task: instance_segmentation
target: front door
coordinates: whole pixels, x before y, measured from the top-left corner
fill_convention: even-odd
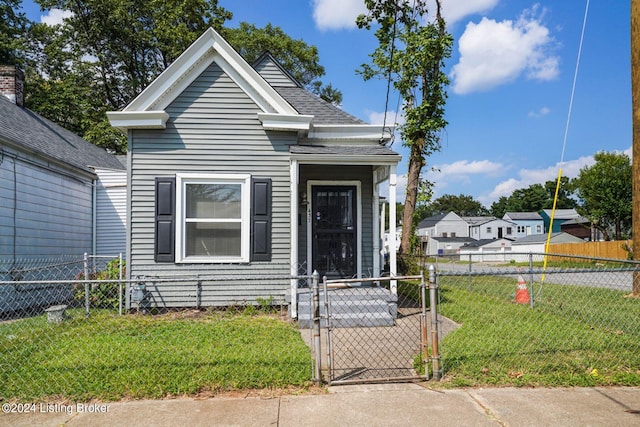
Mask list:
[[[355,277],[357,270],[357,241],[357,193],[356,186],[323,185],[312,187],[312,270],[317,270],[321,277],[325,275],[329,278],[348,278]]]

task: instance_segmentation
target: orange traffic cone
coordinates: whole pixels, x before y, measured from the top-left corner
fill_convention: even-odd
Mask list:
[[[522,275],[518,275],[518,282],[516,292],[516,298],[515,302],[518,304],[530,304],[530,296],[528,290],[527,285]]]

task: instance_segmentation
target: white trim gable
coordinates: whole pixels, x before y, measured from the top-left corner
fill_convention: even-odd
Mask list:
[[[157,117],[167,113],[163,110],[184,91],[205,69],[215,62],[265,113],[288,116],[300,116],[294,108],[283,98],[211,27],[188,48],[161,74],[120,112],[108,112],[107,115],[112,125],[121,129],[138,128],[165,128],[167,118],[158,121]],[[143,112],[153,115],[153,120],[139,113]],[[311,119],[305,119],[309,124],[305,129],[309,128]]]

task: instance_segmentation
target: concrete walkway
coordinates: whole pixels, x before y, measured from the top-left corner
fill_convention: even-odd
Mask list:
[[[329,387],[327,393],[264,398],[254,397],[219,397],[199,400],[187,399],[117,402],[81,406],[48,404],[38,405],[29,413],[5,413],[0,414],[0,426],[112,426],[116,425],[139,426],[401,426],[420,425],[455,426],[640,426],[640,387],[550,389],[546,388],[491,388],[440,390],[432,390],[417,384],[387,384]]]

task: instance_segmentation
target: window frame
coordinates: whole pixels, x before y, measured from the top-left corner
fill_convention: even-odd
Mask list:
[[[200,174],[178,173],[176,177],[176,263],[207,263],[211,264],[220,263],[248,263],[250,259],[250,249],[251,187],[251,174]],[[239,184],[241,189],[240,228],[240,256],[186,256],[186,187],[190,184]]]

